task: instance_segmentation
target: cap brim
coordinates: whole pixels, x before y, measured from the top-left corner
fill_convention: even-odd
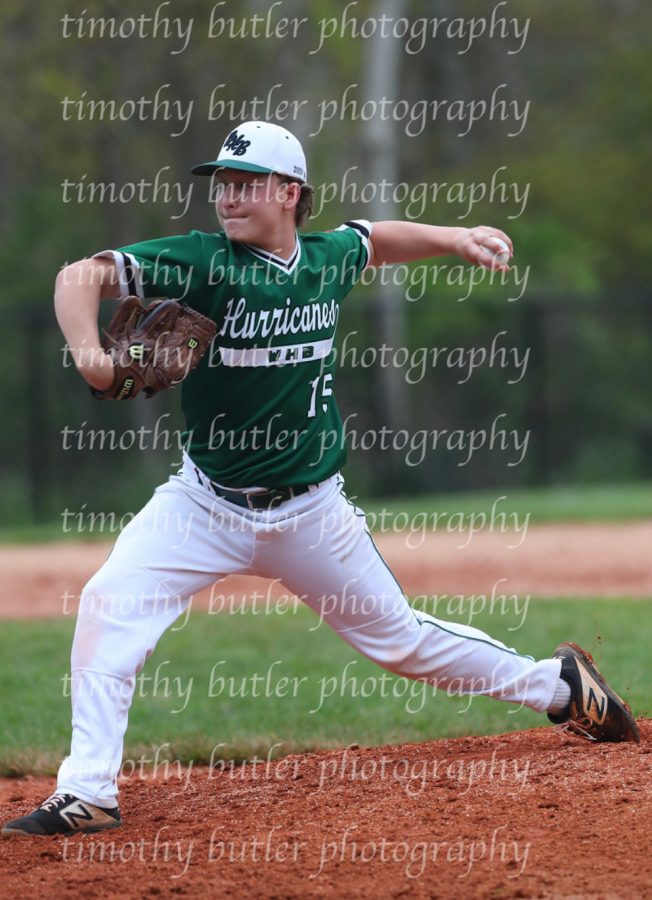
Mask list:
[[[249,163],[231,160],[232,159],[222,160],[218,160],[197,165],[190,170],[192,174],[201,175],[211,175],[218,170],[227,169],[234,169],[244,171],[268,174],[271,174],[274,170]]]

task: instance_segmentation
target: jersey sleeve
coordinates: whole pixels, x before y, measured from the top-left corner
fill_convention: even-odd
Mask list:
[[[328,234],[334,244],[334,248],[338,261],[342,268],[342,280],[348,291],[353,287],[370,261],[370,250],[369,243],[373,226],[368,220],[349,220]]]
[[[117,269],[122,297],[134,295],[144,299],[159,297],[183,300],[193,307],[191,296],[198,293],[201,286],[207,279],[201,234],[195,230],[188,234],[154,239],[129,245],[113,250],[105,250],[94,254],[93,258],[109,257],[113,259]]]

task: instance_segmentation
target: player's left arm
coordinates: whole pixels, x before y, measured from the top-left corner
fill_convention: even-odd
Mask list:
[[[438,226],[404,221],[383,221],[373,223],[370,245],[370,266],[379,266],[384,264],[403,263],[444,255],[457,255],[468,262],[493,270],[508,271],[510,267],[497,261],[495,254],[501,245],[496,244],[495,239],[503,240],[513,254],[512,240],[502,230],[488,226],[480,226],[471,228]]]

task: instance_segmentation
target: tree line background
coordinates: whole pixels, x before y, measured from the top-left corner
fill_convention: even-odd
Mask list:
[[[652,227],[649,211],[650,122],[649,7],[643,0],[558,4],[538,0],[493,4],[476,0],[392,3],[361,1],[349,11],[360,20],[388,11],[411,19],[489,16],[496,6],[506,19],[531,20],[523,50],[508,54],[518,42],[483,36],[466,52],[444,30],[418,53],[406,54],[400,41],[334,36],[317,52],[320,18],[342,15],[344,5],[318,0],[284,0],[274,17],[309,17],[295,39],[207,36],[212,4],[193,0],[162,5],[161,14],[195,20],[187,50],[174,55],[180,40],[63,38],[61,16],[152,17],[160,3],[85,2],[81,4],[6,1],[0,13],[3,29],[0,170],[0,266],[2,271],[4,423],[0,438],[4,488],[0,506],[6,524],[56,518],[63,509],[133,510],[179,462],[179,448],[101,449],[75,446],[75,429],[135,430],[142,426],[179,430],[178,392],[123,404],[97,403],[73,370],[62,365],[62,342],[52,311],[53,282],[61,265],[103,249],[157,236],[217,227],[204,185],[189,174],[190,165],[211,158],[232,126],[252,116],[208,118],[209,97],[216,86],[236,111],[280,83],[273,100],[310,100],[296,121],[283,121],[305,144],[311,181],[318,191],[353,167],[360,186],[384,165],[395,181],[416,184],[487,183],[500,166],[504,181],[530,187],[525,210],[514,218],[518,204],[484,200],[464,219],[465,205],[442,189],[435,203],[427,203],[418,221],[457,225],[492,224],[513,237],[519,274],[529,267],[526,293],[516,301],[513,280],[483,282],[462,302],[466,288],[440,280],[411,302],[402,287],[359,286],[346,301],[338,332],[361,352],[392,337],[409,349],[487,347],[504,330],[503,345],[531,351],[525,376],[516,384],[514,368],[481,367],[462,385],[460,370],[440,362],[412,385],[401,371],[343,364],[338,376],[338,399],[343,418],[355,413],[358,432],[388,425],[410,431],[483,428],[504,413],[504,428],[530,432],[529,450],[519,466],[507,466],[504,452],[478,452],[467,466],[446,448],[430,451],[419,465],[408,465],[404,452],[354,449],[345,472],[358,493],[411,493],[558,483],[637,480],[652,477],[652,426],[649,413],[652,306],[648,272]],[[439,117],[413,138],[403,133],[406,124],[335,117],[315,137],[319,101],[340,97],[354,83],[358,102],[376,96],[385,73],[398,100],[488,98],[495,86],[506,83],[505,99],[531,104],[523,133],[507,137],[515,122],[479,120],[463,138],[459,122]],[[162,84],[167,98],[195,105],[185,134],[171,138],[175,120],[64,120],[62,100],[151,98]],[[148,182],[162,169],[167,181],[195,187],[186,214],[176,219],[180,204],[63,202],[62,182]],[[310,224],[316,230],[334,227],[349,218],[405,218],[406,206],[335,199]],[[238,22],[267,11],[269,4],[229,0],[219,13]],[[61,434],[70,428],[67,450]]]

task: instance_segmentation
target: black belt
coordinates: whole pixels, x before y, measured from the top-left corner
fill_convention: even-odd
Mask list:
[[[301,495],[309,491],[310,485],[273,489],[246,493],[228,490],[220,487],[213,482],[209,483],[217,496],[239,506],[253,511],[273,509],[288,500]]]

